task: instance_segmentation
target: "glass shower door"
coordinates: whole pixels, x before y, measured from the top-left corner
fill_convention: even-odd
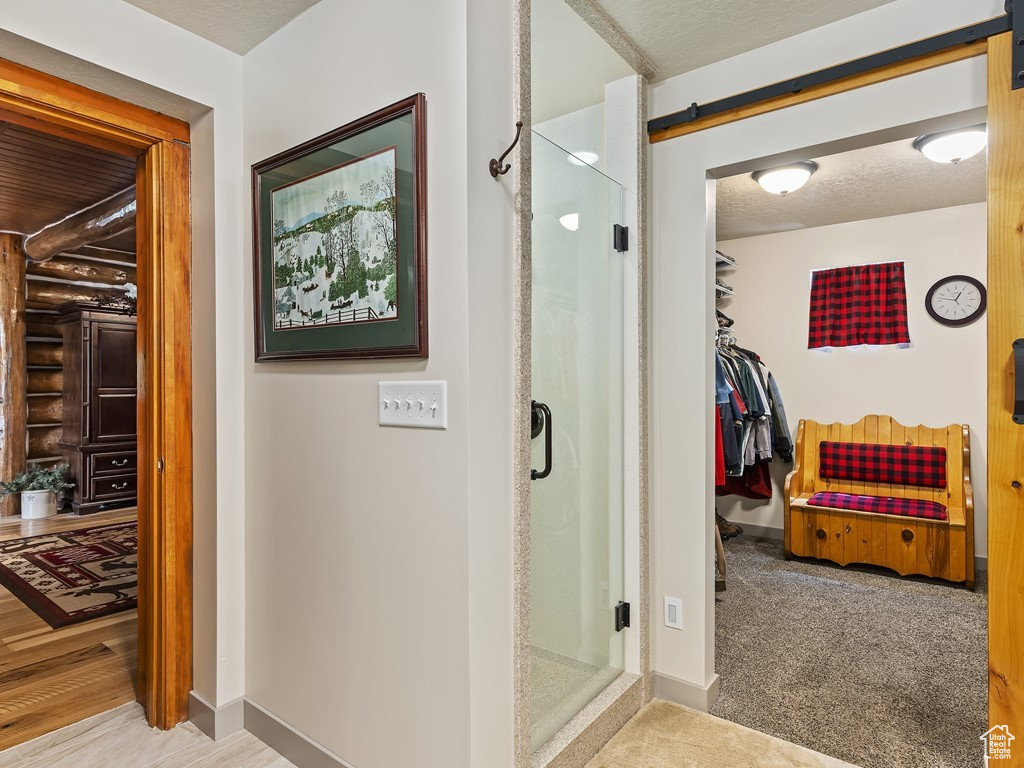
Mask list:
[[[541,136],[533,132],[532,330],[533,464],[531,531],[531,742],[535,750],[584,707],[623,670],[623,634],[615,629],[615,607],[623,597],[623,256],[613,248],[613,225],[622,221],[624,191],[620,185]]]

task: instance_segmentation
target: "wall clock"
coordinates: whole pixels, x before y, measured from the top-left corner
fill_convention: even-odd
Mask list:
[[[964,275],[952,275],[938,280],[928,291],[925,300],[925,304],[928,314],[936,321],[944,325],[955,327],[967,325],[979,318],[984,313],[986,306],[986,289],[980,281],[972,277]]]

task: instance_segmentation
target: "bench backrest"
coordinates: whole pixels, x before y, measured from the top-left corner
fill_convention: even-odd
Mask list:
[[[804,494],[823,491],[931,500],[955,508],[963,508],[964,455],[969,449],[969,430],[966,425],[954,424],[944,427],[904,426],[889,416],[869,415],[854,424],[823,424],[810,420],[801,421],[800,443],[797,448],[804,477]],[[893,462],[890,470],[880,473],[862,468],[846,469],[829,464],[826,445],[826,468],[822,473],[822,444],[846,443],[908,447],[916,450],[893,452],[910,463]],[[940,473],[936,466],[940,455],[944,463],[944,471]],[[883,482],[877,477],[888,477],[902,482]]]

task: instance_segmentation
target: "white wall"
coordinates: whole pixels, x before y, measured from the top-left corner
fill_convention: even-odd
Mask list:
[[[6,3],[0,25],[3,57],[192,122],[193,250],[194,407],[195,411],[195,549],[194,684],[196,692],[215,706],[240,698],[244,690],[243,599],[243,556],[241,548],[244,501],[240,445],[244,445],[242,367],[249,354],[243,342],[242,265],[248,258],[248,239],[242,227],[243,188],[241,164],[241,57],[119,0],[95,0],[87,4],[69,0],[35,0],[31,3]]]
[[[725,278],[737,290],[731,301],[719,305],[735,322],[734,329],[739,345],[759,353],[778,381],[794,441],[799,419],[851,423],[868,414],[885,414],[909,425],[944,426],[953,422],[972,426],[971,465],[974,491],[977,555],[987,553],[986,498],[987,445],[986,330],[984,320],[959,328],[943,327],[928,316],[923,297],[940,277],[964,273],[985,282],[987,263],[987,206],[976,204],[720,242],[719,249],[737,259],[738,267]],[[905,261],[911,347],[903,349],[894,346],[841,348],[828,352],[806,349],[811,270],[887,261]],[[793,468],[777,458],[772,462],[773,498],[769,503],[733,496],[718,498],[718,510],[731,521],[782,529],[784,476]]]
[[[492,32],[511,29],[510,10],[491,0],[468,9],[465,0],[441,0],[427,4],[405,0],[365,4],[324,0],[245,56],[245,164],[253,163],[421,90],[427,98],[429,360],[257,364],[246,360],[247,617],[247,696],[354,766],[365,768],[400,766],[467,766],[472,749],[476,765],[498,765],[511,756],[512,711],[511,550],[511,175],[496,183],[485,170],[488,158],[501,152],[511,136],[511,42]],[[377,423],[377,382],[383,379],[440,379],[448,381],[449,427],[445,432],[380,428]],[[297,403],[310,413],[297,416]]]
[[[651,478],[653,582],[652,606],[654,670],[694,686],[706,687],[714,679],[714,613],[711,547],[713,452],[712,367],[713,319],[714,183],[708,180],[708,171],[763,158],[796,157],[796,151],[813,146],[817,154],[827,154],[830,143],[981,107],[986,101],[985,59],[974,59],[661,143],[651,148],[652,232],[651,319]],[[652,89],[652,115],[664,114],[807,72],[1002,14],[1002,3],[994,0],[965,3],[954,0],[898,0],[882,7],[660,83]],[[660,614],[666,594],[682,598],[684,630],[665,628]]]

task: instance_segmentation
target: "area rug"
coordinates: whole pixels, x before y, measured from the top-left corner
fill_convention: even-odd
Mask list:
[[[119,524],[74,530],[0,542],[0,583],[54,628],[61,627],[132,609],[137,606],[137,523],[129,522]]]
[[[866,768],[961,768],[983,765],[980,736],[987,730],[987,655],[986,574],[980,571],[975,592],[951,584],[919,578],[903,578],[877,568],[842,568],[818,561],[784,559],[782,542],[740,536],[725,543],[728,560],[728,588],[716,595],[716,669],[721,679],[721,692],[712,714]]]

